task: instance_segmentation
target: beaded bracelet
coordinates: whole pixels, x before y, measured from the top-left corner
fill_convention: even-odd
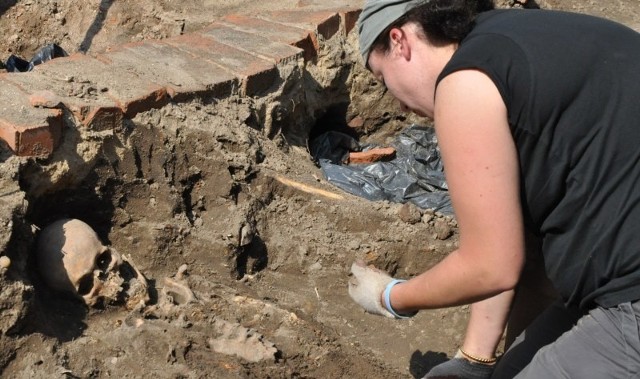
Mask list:
[[[477,357],[470,354],[466,352],[461,348],[459,348],[459,351],[464,357],[473,362],[485,365],[492,365],[497,361],[497,357],[487,358]]]
[[[390,294],[391,290],[396,284],[401,283],[407,280],[394,279],[388,283],[384,291],[384,305],[387,310],[396,318],[401,319],[405,319],[410,318],[416,315],[418,311],[413,312],[409,314],[398,314],[392,307],[390,301]]]

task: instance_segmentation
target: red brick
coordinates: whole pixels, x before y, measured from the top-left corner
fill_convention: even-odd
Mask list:
[[[120,97],[114,97],[114,99],[127,118],[133,118],[136,114],[153,109],[160,108],[169,103],[169,97],[165,88],[159,88],[155,89],[151,89],[145,93],[137,97],[132,96]]]
[[[356,26],[358,18],[361,12],[361,9],[354,9],[350,10],[346,10],[339,12],[343,20],[343,24],[345,35],[348,35]]]
[[[5,79],[9,75],[24,75],[29,73],[0,74],[0,105],[0,136],[18,156],[49,156],[59,144],[62,131],[62,111],[58,109],[33,108],[29,103],[29,95]]]
[[[175,101],[187,101],[195,97],[207,97],[211,96],[221,98],[229,95],[237,80],[231,73],[212,62],[195,57],[174,46],[161,41],[146,41],[118,46],[102,55],[101,59],[110,63],[133,71],[139,76],[165,87],[169,96]]]
[[[273,61],[277,64],[295,61],[303,57],[304,50],[282,42],[272,40],[255,31],[250,32],[246,32],[229,25],[220,23],[214,23],[200,33],[206,36],[210,37],[221,43],[228,45],[258,56],[264,59]]]
[[[391,159],[395,156],[396,150],[390,146],[386,148],[376,148],[361,152],[349,152],[348,163],[351,164],[358,164],[371,163],[383,160],[387,160]]]
[[[169,101],[166,89],[162,86],[145,79],[134,73],[116,65],[109,64],[108,60],[102,61],[78,53],[67,57],[56,58],[38,66],[33,70],[53,79],[64,79],[77,84],[91,84],[98,90],[97,101],[103,98],[112,99],[128,118],[134,117],[137,113],[161,107]]]
[[[356,24],[360,15],[362,5],[361,1],[347,0],[323,0],[320,6],[316,0],[302,0],[298,2],[298,6],[302,8],[319,9],[321,10],[335,12],[339,14],[342,21],[342,25],[345,35],[347,35],[352,31]]]
[[[329,39],[335,35],[340,27],[340,16],[335,11],[317,10],[285,10],[281,11],[275,11],[263,14],[258,17],[280,23],[299,27],[306,30],[315,31],[325,39]]]
[[[305,61],[312,61],[317,55],[317,51],[318,47],[317,38],[314,32],[290,25],[284,25],[273,21],[252,17],[241,15],[228,15],[218,22],[230,26],[235,29],[257,34],[261,35],[271,40],[285,43],[299,48],[304,51],[304,57]]]
[[[316,0],[299,0],[296,7],[303,8],[326,9],[346,8],[344,7],[353,8],[358,8],[362,6],[362,0],[324,0],[320,2]]]
[[[0,116],[0,136],[14,152],[17,156],[49,156],[59,144],[61,136],[62,126],[62,110],[55,110],[47,117],[37,124],[20,124],[13,120],[8,120],[6,116]]]
[[[253,96],[264,92],[273,86],[279,76],[275,64],[232,47],[218,42],[211,38],[199,33],[192,33],[165,40],[169,44],[187,52],[191,54],[197,59],[202,59],[213,62],[220,66],[225,68],[242,78],[240,89],[240,95]]]
[[[91,130],[98,131],[112,130],[117,129],[122,125],[123,113],[121,109],[117,107],[96,107],[89,112],[83,120],[82,122],[85,127]]]
[[[19,155],[49,155],[60,141],[63,122],[61,110],[48,108],[64,107],[70,110],[82,126],[95,130],[105,130],[122,124],[123,117],[131,117],[140,112],[164,106],[171,98],[175,101],[183,101],[195,96],[228,96],[236,85],[240,86],[239,93],[250,96],[257,95],[271,88],[278,79],[278,71],[273,63],[284,64],[300,58],[300,47],[306,60],[315,59],[319,47],[318,38],[331,39],[342,27],[347,34],[354,28],[359,12],[354,0],[326,0],[320,3],[309,0],[300,0],[298,5],[315,8],[270,12],[257,17],[229,16],[202,32],[161,41],[152,41],[121,46],[94,59],[81,54],[56,59],[37,66],[35,72],[18,74],[8,81],[0,74],[0,84],[3,89],[0,100],[0,134]],[[76,90],[85,85],[94,87],[98,90],[84,96]],[[10,92],[5,91],[5,82],[14,83]],[[10,101],[4,101],[8,94],[17,95]]]
[[[323,0],[321,3],[316,0],[300,0],[297,4],[299,8],[302,8],[337,12],[342,19],[342,25],[346,35],[348,35],[351,31],[356,26],[357,20],[361,11],[362,3],[361,1],[351,0]]]
[[[32,106],[45,106],[49,107],[57,102],[60,103],[53,107],[64,107],[71,111],[78,123],[85,123],[86,116],[98,109],[101,108],[112,108],[117,107],[116,102],[106,96],[103,96],[99,93],[93,96],[89,99],[75,96],[76,89],[73,87],[78,84],[70,80],[59,80],[59,78],[54,79],[38,71],[33,71],[26,73],[22,73],[18,75],[6,75],[5,79],[26,93],[30,95],[29,99]]]
[[[3,120],[0,120],[0,129],[13,129],[14,142],[12,148],[17,156],[49,156],[60,143],[62,131],[62,110],[51,110],[52,114],[48,117],[43,125],[20,125],[7,123]]]

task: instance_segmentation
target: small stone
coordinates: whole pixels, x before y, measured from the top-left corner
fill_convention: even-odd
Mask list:
[[[434,227],[436,233],[439,240],[445,240],[450,237],[452,233],[452,229],[444,219],[439,218],[435,220]]]
[[[350,122],[349,120],[348,126],[355,129],[359,129],[363,128],[365,123],[364,119],[358,116],[356,117],[354,117]]]
[[[5,256],[1,256],[0,259],[0,268],[5,269],[9,268],[10,264],[11,265],[11,259]]]
[[[318,271],[322,269],[322,264],[320,262],[316,262],[312,264],[308,267],[309,271]]]
[[[34,93],[29,96],[29,100],[30,104],[34,107],[47,108],[57,108],[61,106],[61,101],[57,95],[53,92],[48,90],[39,91]]]
[[[422,216],[418,207],[411,203],[404,203],[401,207],[398,214],[400,218],[403,222],[411,224],[415,224],[421,221]]]
[[[373,251],[369,251],[364,255],[364,259],[366,263],[366,264],[370,264],[377,260],[380,256],[377,252]]]
[[[359,249],[360,247],[361,246],[359,241],[355,240],[352,240],[348,242],[347,246],[348,250],[354,251]]]

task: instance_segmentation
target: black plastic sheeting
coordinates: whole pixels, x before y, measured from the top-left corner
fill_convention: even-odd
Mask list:
[[[55,58],[68,56],[67,54],[61,47],[56,44],[50,44],[41,48],[29,62],[19,57],[12,55],[8,58],[4,65],[8,72],[25,72],[30,71],[37,65]]]
[[[349,135],[334,131],[330,131],[320,135],[310,143],[310,152],[328,181],[347,192],[374,201],[386,200],[399,203],[410,202],[424,209],[431,209],[447,214],[453,213],[436,138],[433,128],[415,125],[411,125],[400,133],[391,145],[396,149],[396,156],[393,160],[364,164],[343,165],[350,151],[365,151],[375,146],[361,145]]]

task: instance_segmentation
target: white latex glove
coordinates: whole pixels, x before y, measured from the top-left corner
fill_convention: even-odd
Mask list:
[[[352,299],[357,303],[364,308],[366,312],[391,318],[396,318],[381,304],[381,298],[386,286],[394,279],[384,271],[371,267],[367,267],[363,261],[357,261],[352,264],[351,269],[352,276],[349,282],[348,292]]]

